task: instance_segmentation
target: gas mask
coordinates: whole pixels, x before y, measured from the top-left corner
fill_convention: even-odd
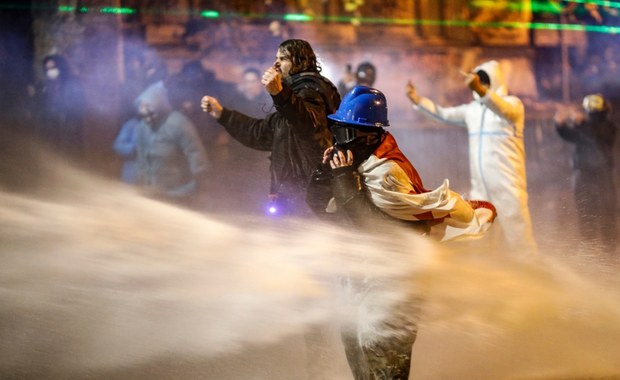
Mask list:
[[[353,154],[353,164],[355,168],[367,159],[374,152],[381,142],[381,137],[384,132],[382,128],[366,128],[354,127],[341,123],[336,122],[332,124],[331,129],[334,139],[334,154],[337,154],[337,151],[341,151],[345,154],[347,150],[351,150]]]

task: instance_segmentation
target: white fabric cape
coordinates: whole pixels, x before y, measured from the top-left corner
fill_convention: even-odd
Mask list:
[[[364,161],[358,169],[370,194],[373,203],[385,213],[397,219],[413,221],[433,219],[439,223],[432,224],[430,236],[440,241],[450,241],[460,239],[470,239],[482,237],[492,224],[493,212],[485,208],[474,208],[457,193],[449,189],[449,182],[446,178],[441,186],[427,193],[415,194],[412,186],[407,175],[397,163],[386,158],[381,158],[371,155],[368,160]],[[333,197],[328,208],[328,212],[335,212],[335,202]]]

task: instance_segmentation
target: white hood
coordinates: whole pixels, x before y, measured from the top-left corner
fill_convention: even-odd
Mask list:
[[[508,95],[508,91],[503,74],[501,70],[500,65],[497,61],[491,60],[480,65],[473,70],[475,72],[481,70],[487,73],[490,79],[490,90],[502,96]]]

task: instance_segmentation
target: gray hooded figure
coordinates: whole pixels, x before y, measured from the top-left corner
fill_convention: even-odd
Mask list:
[[[151,193],[167,198],[177,199],[186,197],[196,193],[199,189],[209,166],[205,149],[192,122],[180,112],[173,110],[168,100],[167,91],[164,85],[161,81],[150,86],[136,99],[135,104],[140,120],[137,132],[137,183],[143,186]]]

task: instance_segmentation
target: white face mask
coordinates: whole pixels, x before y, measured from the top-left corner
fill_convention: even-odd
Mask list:
[[[58,68],[53,68],[46,71],[46,75],[48,79],[53,80],[57,79],[60,73]]]

